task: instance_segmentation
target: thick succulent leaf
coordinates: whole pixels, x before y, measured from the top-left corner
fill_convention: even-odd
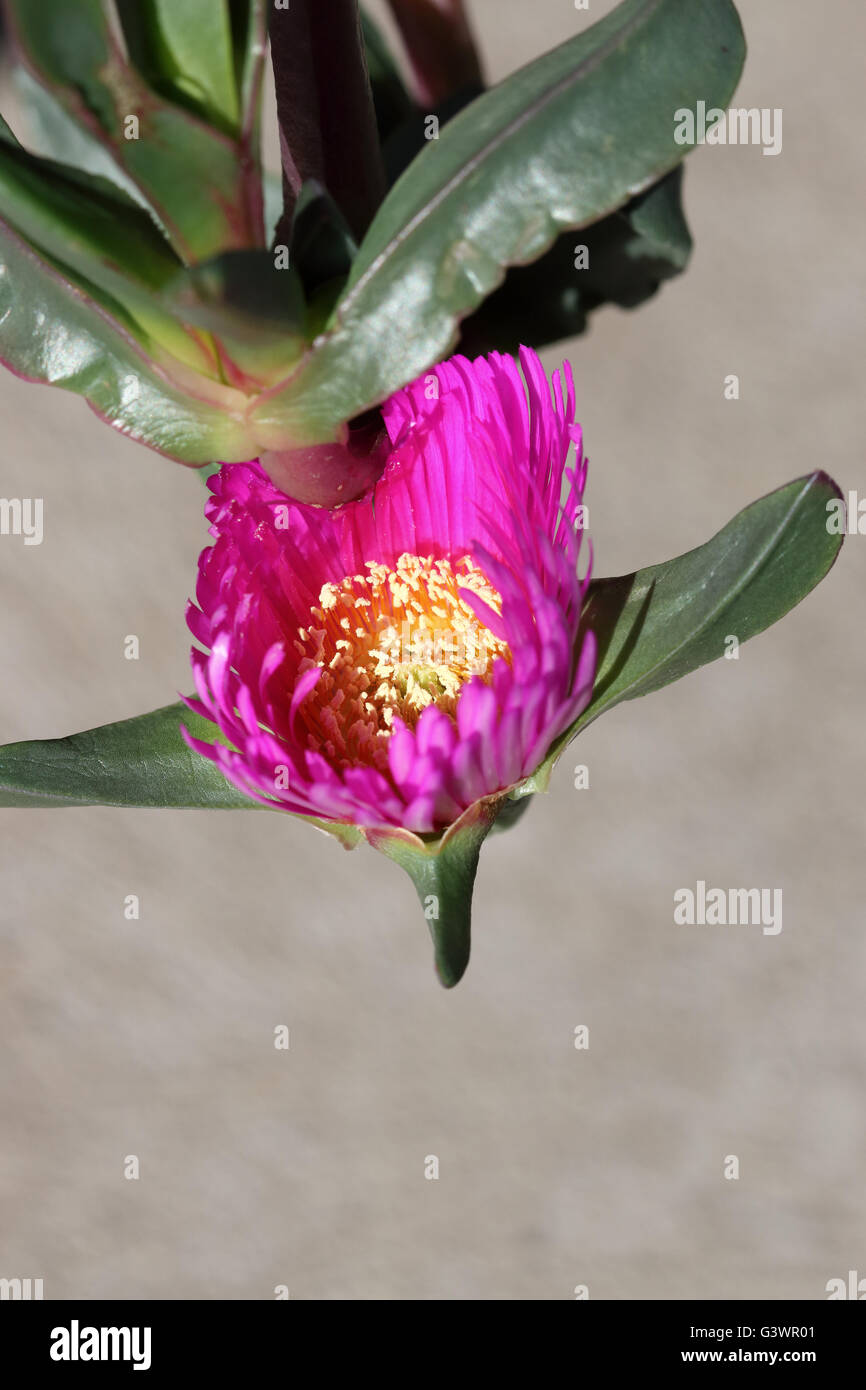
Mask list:
[[[181,724],[194,736],[211,742],[222,738],[215,726],[178,702],[149,713],[64,738],[26,741],[0,747],[0,807],[39,808],[101,805],[134,808],[191,809],[261,809],[261,804],[234,788],[211,761],[192,751],[181,736]],[[297,818],[338,838],[346,848],[352,848],[362,839],[362,832],[353,826],[301,816]]]
[[[256,807],[256,803],[230,785],[213,763],[190,750],[180,735],[181,721],[198,737],[214,740],[214,726],[186,709],[180,702],[147,714],[63,738],[21,742],[0,747],[0,806],[39,807],[102,805],[137,807],[237,809]]]
[[[27,152],[0,117],[0,204],[4,219],[14,224],[23,236],[56,257],[76,266],[85,261],[91,279],[97,279],[100,267],[113,267],[117,284],[119,272],[151,288],[161,287],[183,264],[144,209],[106,179]]]
[[[79,282],[93,287],[123,306],[143,347],[154,340],[193,369],[217,376],[213,348],[198,334],[185,330],[169,306],[161,303],[157,293],[183,266],[146,211],[108,180],[26,152],[0,119],[0,205],[5,223]]]
[[[339,209],[327,191],[316,180],[309,180],[303,185],[294,210],[292,229],[290,262],[300,277],[307,298],[312,299],[324,286],[333,287],[331,307],[349,274],[354,257],[357,253],[357,245]]]
[[[172,359],[170,375],[141,347],[120,304],[109,309],[77,285],[64,276],[61,268],[45,259],[0,222],[0,361],[26,380],[59,386],[84,396],[94,410],[119,430],[159,451],[193,464],[248,457],[248,434],[244,418],[247,399],[241,393],[190,371]]]
[[[502,281],[505,267],[537,260],[565,227],[581,228],[614,211],[677,165],[689,147],[676,143],[674,111],[701,101],[724,107],[735,85],[745,56],[742,32],[732,0],[627,0],[600,22],[513,75],[469,105],[442,129],[393,187],[363,241],[332,324],[288,382],[265,396],[253,414],[272,448],[337,438],[342,422],[366,410],[449,353],[463,319]]]
[[[520,786],[523,794],[544,788],[553,763],[570,740],[597,717],[620,702],[653,692],[725,654],[727,638],[735,637],[740,645],[782,618],[816,586],[832,566],[844,538],[828,531],[828,504],[842,495],[834,481],[820,471],[781,487],[743,510],[707,543],[671,561],[618,578],[592,582],[583,619],[599,641],[599,665],[592,699],[586,710],[561,739],[538,774]]]
[[[13,68],[12,77],[17,101],[24,118],[28,145],[40,153],[76,170],[100,176],[124,192],[141,206],[148,209],[153,220],[158,222],[156,215],[142,192],[117,161],[111,148],[75,120],[67,107],[24,66],[18,64]]]
[[[212,260],[179,271],[163,292],[163,303],[185,322],[214,335],[228,379],[243,389],[255,390],[283,375],[301,355],[305,341],[306,308],[302,284],[296,268],[276,269],[272,254],[262,248],[228,252]]]
[[[466,970],[470,956],[472,896],[481,847],[495,821],[503,799],[494,797],[477,802],[442,835],[425,840],[407,831],[364,831],[369,843],[400,865],[413,881],[433,941],[435,966],[441,983],[448,989],[457,984]]]
[[[137,69],[153,89],[173,102],[188,106],[210,122],[234,136],[239,135],[240,107],[229,0],[116,0],[128,52]]]
[[[684,168],[681,164],[646,192],[631,200],[620,210],[577,233],[563,234],[544,256],[529,266],[510,269],[502,285],[461,326],[460,350],[471,356],[496,350],[515,352],[522,343],[537,349],[586,331],[589,313],[607,303],[630,309],[650,298],[666,280],[684,271],[693,245],[680,200]]]
[[[238,144],[189,111],[161,99],[128,64],[111,27],[108,0],[66,0],[62,6],[33,5],[32,0],[5,0],[5,12],[21,58],[91,136],[103,142],[126,175],[136,184],[183,259],[200,259],[260,241],[260,187],[239,157]],[[138,132],[128,122],[129,116],[138,118]],[[202,32],[202,45],[208,45],[209,32]]]

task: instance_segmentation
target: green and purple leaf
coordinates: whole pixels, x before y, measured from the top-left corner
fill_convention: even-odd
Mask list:
[[[565,228],[581,228],[615,211],[678,164],[689,147],[676,142],[674,111],[701,101],[724,107],[736,84],[745,54],[739,18],[730,0],[627,0],[603,20],[514,74],[463,109],[417,157],[391,190],[363,241],[330,326],[288,380],[262,397],[251,413],[258,434],[274,449],[338,438],[343,423],[372,406],[446,356],[458,338],[459,324],[502,282],[506,268],[539,259]]]
[[[145,350],[139,339],[141,327],[132,323],[119,303],[97,301],[95,286],[84,288],[0,222],[0,362],[28,381],[57,386],[82,395],[98,415],[127,435],[173,457],[198,465],[220,458],[244,458],[249,436],[245,413],[248,397],[191,369],[172,357],[167,370],[160,359],[157,343]]]
[[[62,6],[34,6],[30,0],[5,0],[5,13],[19,57],[89,136],[100,142],[150,207],[178,254],[186,261],[206,258],[224,251],[263,242],[260,180],[240,157],[240,144],[196,113],[162,98],[127,60],[112,23],[111,6],[102,0],[66,0]],[[221,0],[208,5],[209,25],[200,37],[202,50],[214,47],[210,40],[213,25],[221,33]]]

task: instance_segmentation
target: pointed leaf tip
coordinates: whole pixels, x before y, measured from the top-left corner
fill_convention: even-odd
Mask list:
[[[481,847],[496,818],[502,798],[490,798],[476,803],[437,840],[425,842],[410,832],[402,830],[367,830],[368,842],[401,866],[413,881],[433,940],[436,971],[444,988],[452,988],[460,981],[468,965],[471,946],[471,913],[472,895]]]

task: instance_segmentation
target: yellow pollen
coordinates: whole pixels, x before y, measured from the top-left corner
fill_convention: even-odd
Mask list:
[[[488,681],[497,656],[510,661],[510,649],[485,626],[462,596],[468,590],[499,614],[502,598],[468,556],[453,562],[403,553],[394,570],[373,561],[365,565],[367,573],[347,576],[338,584],[324,584],[308,625],[298,630],[295,646],[300,655],[299,674],[316,665],[323,671],[315,688],[301,705],[298,720],[306,725],[308,747],[324,754],[337,767],[364,764],[387,770],[387,747],[395,715],[413,728],[423,710],[434,703],[453,719],[461,687],[476,674]]]

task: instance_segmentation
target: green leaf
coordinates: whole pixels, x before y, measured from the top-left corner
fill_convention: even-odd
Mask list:
[[[388,138],[404,121],[417,112],[413,101],[406,89],[393,56],[381,31],[367,13],[362,11],[362,34],[380,142],[384,143]]]
[[[260,99],[267,45],[267,16],[268,0],[229,0],[234,51],[234,58],[240,101],[241,123],[242,132],[257,125],[261,104]]]
[[[178,702],[152,712],[65,738],[21,742],[0,747],[0,807],[48,808],[99,805],[133,808],[193,809],[262,809],[262,805],[234,788],[210,760],[192,751],[181,737],[181,724],[195,737],[208,741],[226,742],[217,727]],[[363,832],[353,825],[327,822],[312,817],[294,816],[340,840],[345,848],[352,848],[362,840]]]
[[[141,716],[60,739],[26,741],[0,747],[0,807],[37,808],[101,805],[120,807],[187,809],[256,809],[261,805],[234,788],[211,761],[190,750],[181,735],[181,723],[197,739],[225,742],[216,727],[178,702]],[[371,845],[397,862],[412,877],[434,940],[436,966],[443,984],[453,987],[463,974],[469,959],[471,898],[481,845],[502,807],[503,797],[491,797],[475,804],[441,836],[423,839],[403,830],[361,830],[354,826],[303,816],[294,817],[336,837],[349,849],[366,837]]]
[[[50,89],[42,85],[26,67],[17,63],[12,72],[15,93],[33,145],[39,152],[79,171],[94,174],[107,180],[149,211],[154,221],[158,223],[158,218],[140,189],[121,167],[109,147],[73,118],[70,112]]]
[[[152,88],[170,100],[187,106],[232,136],[239,133],[240,110],[229,0],[116,0],[128,50],[136,67]]]
[[[161,304],[157,293],[182,269],[182,263],[144,209],[108,180],[26,152],[0,117],[0,199],[4,221],[79,284],[86,287],[104,306],[122,304],[133,331],[145,347],[153,340],[193,369],[216,376],[213,349],[179,323],[170,306]]]
[[[597,717],[620,702],[655,691],[725,654],[727,637],[734,635],[741,644],[779,620],[806,596],[829,571],[841,547],[843,536],[828,531],[828,504],[842,496],[834,481],[820,471],[781,487],[743,510],[707,543],[675,559],[619,578],[593,581],[584,613],[584,624],[595,632],[599,643],[599,662],[592,700],[586,710],[557,743],[540,771],[521,785],[521,795],[545,788],[553,764],[572,738]]]
[[[290,253],[290,262],[302,281],[307,298],[312,299],[322,288],[338,285],[332,296],[331,306],[345,283],[358,248],[340,211],[326,190],[315,180],[309,180],[302,186],[294,209]]]
[[[108,0],[64,0],[63,6],[35,6],[31,0],[6,0],[6,16],[21,58],[87,133],[102,142],[125,174],[136,184],[179,254],[186,260],[204,259],[227,250],[261,242],[261,191],[254,166],[241,158],[238,144],[192,113],[161,99],[127,62],[112,28]],[[203,47],[209,46],[211,26],[200,34]],[[208,13],[217,15],[219,7],[216,0]]]
[[[171,308],[184,323],[192,323],[216,336],[222,357],[245,374],[244,389],[268,386],[300,357],[305,343],[306,308],[301,280],[295,268],[276,269],[272,253],[262,248],[227,252],[218,257],[179,271],[164,290],[162,298],[167,310]]]
[[[654,295],[662,282],[684,271],[693,245],[681,203],[682,164],[649,189],[612,214],[578,233],[563,234],[544,256],[528,266],[510,269],[504,282],[462,325],[459,349],[469,355],[485,354],[494,349],[515,353],[522,343],[537,348],[580,334],[588,327],[588,314],[607,302],[631,309]],[[585,248],[586,268],[576,268],[578,248]]]
[[[247,809],[258,804],[231,786],[212,762],[189,749],[179,733],[182,721],[194,736],[211,740],[219,735],[214,725],[176,703],[150,713],[64,738],[23,742],[0,747],[0,806],[39,807],[99,805],[178,808]]]
[[[101,268],[115,268],[114,285],[120,282],[122,274],[154,289],[162,286],[183,265],[145,210],[106,179],[27,152],[0,116],[0,201],[5,219],[30,241],[77,269],[85,264],[89,277],[96,280]]]
[[[252,413],[271,448],[335,439],[343,421],[358,415],[447,355],[457,336],[458,325],[502,280],[505,267],[537,260],[566,227],[581,228],[614,211],[677,165],[689,147],[676,143],[675,111],[701,101],[723,108],[734,88],[745,56],[742,32],[732,0],[627,0],[601,21],[513,75],[462,110],[413,162],[388,195],[363,241],[331,327],[282,389],[270,393]]]
[[[397,830],[366,830],[365,835],[370,844],[400,865],[413,881],[433,940],[435,966],[441,982],[447,989],[456,985],[466,970],[470,956],[472,896],[481,847],[495,820],[503,798],[497,797],[477,802],[441,836],[425,841],[410,832]]]
[[[97,413],[121,431],[159,451],[197,465],[219,459],[248,458],[249,433],[243,416],[248,399],[239,392],[172,362],[171,375],[140,346],[120,305],[108,308],[89,297],[61,271],[0,223],[0,359],[26,380],[58,386],[82,395]]]

